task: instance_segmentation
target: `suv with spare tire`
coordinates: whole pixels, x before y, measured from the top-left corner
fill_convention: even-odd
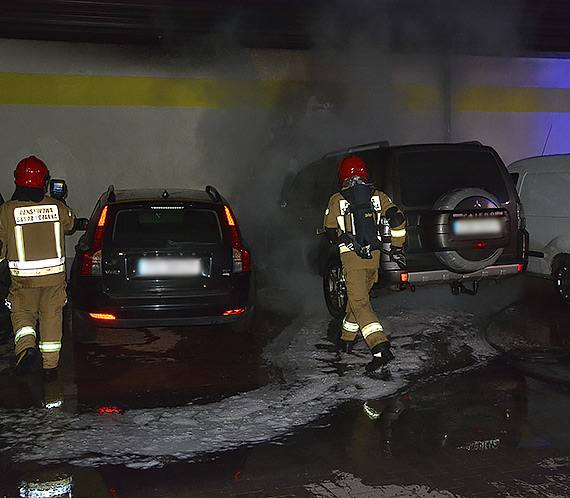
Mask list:
[[[405,268],[400,268],[387,253],[390,248],[390,231],[386,220],[382,220],[382,242],[386,252],[381,255],[380,285],[400,289],[439,283],[449,283],[454,294],[464,293],[475,294],[482,279],[498,279],[523,272],[528,262],[528,235],[521,205],[514,183],[498,153],[491,147],[477,142],[403,145],[391,146],[385,141],[332,152],[304,167],[287,183],[282,193],[281,206],[293,219],[297,230],[322,232],[322,217],[328,199],[338,188],[337,165],[347,155],[356,155],[365,161],[370,179],[378,189],[384,191],[405,214],[407,221],[405,251],[407,263]],[[318,270],[323,277],[325,299],[329,310],[334,317],[343,316],[346,299],[337,248],[322,236],[309,247],[303,248],[304,262]]]

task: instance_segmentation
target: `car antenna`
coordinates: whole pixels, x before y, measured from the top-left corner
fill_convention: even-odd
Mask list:
[[[541,155],[545,155],[544,154],[547,144],[548,143],[552,128],[552,124],[551,122],[549,129],[544,145],[542,151]]]
[[[116,198],[114,189],[114,185],[111,184],[111,186],[110,184],[107,190],[109,203],[110,202],[115,202]]]
[[[170,195],[166,189],[165,188],[162,194],[162,197],[165,199],[167,199]]]

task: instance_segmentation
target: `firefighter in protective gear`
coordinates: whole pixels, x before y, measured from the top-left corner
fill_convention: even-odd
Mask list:
[[[385,193],[378,190],[369,185],[366,165],[361,158],[353,155],[345,158],[341,161],[338,168],[341,190],[330,197],[324,218],[325,232],[330,241],[338,244],[347,293],[346,313],[342,323],[342,333],[341,338],[345,350],[349,351],[359,331],[362,335],[372,354],[372,360],[365,366],[368,373],[376,370],[391,361],[394,357],[390,349],[390,343],[370,303],[369,292],[378,280],[378,272],[380,261],[380,249],[380,244],[371,244],[367,253],[359,250],[356,235],[355,217],[347,200],[348,189],[356,185],[368,185],[372,194],[369,202],[374,208],[366,214],[374,218],[375,237],[379,241],[379,225],[381,216],[386,217],[391,229],[392,254],[403,256],[403,247],[405,240],[405,218],[402,212]]]
[[[64,235],[74,228],[75,217],[71,209],[63,202],[45,195],[49,179],[49,172],[44,162],[33,155],[19,162],[14,173],[16,188],[11,200],[0,206],[0,240],[2,244],[1,257],[7,259],[11,278],[11,283],[7,301],[15,337],[16,374],[23,375],[28,373],[36,357],[36,342],[39,338],[39,349],[42,356],[44,372],[49,379],[56,376],[62,342],[62,309],[66,302],[66,280]]]

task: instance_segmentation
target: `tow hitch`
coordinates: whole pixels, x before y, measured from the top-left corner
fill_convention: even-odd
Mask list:
[[[479,283],[477,279],[473,281],[472,289],[466,288],[463,284],[463,282],[455,282],[450,284],[452,295],[458,295],[464,293],[470,295],[474,295],[478,292]]]

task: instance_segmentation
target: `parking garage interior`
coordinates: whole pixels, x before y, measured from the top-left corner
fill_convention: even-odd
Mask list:
[[[391,382],[373,382],[359,374],[365,351],[362,342],[348,359],[339,357],[328,339],[329,322],[319,278],[296,268],[275,269],[268,262],[267,254],[295,251],[299,241],[287,240],[278,248],[268,242],[286,177],[331,150],[385,140],[392,144],[477,141],[495,148],[506,165],[525,157],[567,153],[570,122],[570,6],[563,0],[396,2],[305,1],[11,0],[0,3],[0,130],[3,158],[0,194],[7,201],[14,190],[13,171],[19,160],[33,154],[45,161],[53,178],[65,179],[70,192],[67,201],[79,217],[89,217],[98,196],[109,188],[199,188],[213,184],[231,203],[259,274],[259,313],[250,336],[233,336],[222,353],[215,351],[228,330],[204,327],[121,330],[106,333],[99,344],[67,347],[62,378],[66,409],[54,413],[45,408],[46,394],[35,380],[11,382],[11,327],[5,319],[1,336],[0,489],[6,496],[32,496],[33,483],[56,482],[54,496],[318,496],[567,496],[569,471],[567,307],[558,305],[549,282],[522,275],[514,284],[484,285],[477,296],[453,296],[445,289],[378,295],[373,301],[400,351]],[[69,264],[78,234],[66,238]]]

